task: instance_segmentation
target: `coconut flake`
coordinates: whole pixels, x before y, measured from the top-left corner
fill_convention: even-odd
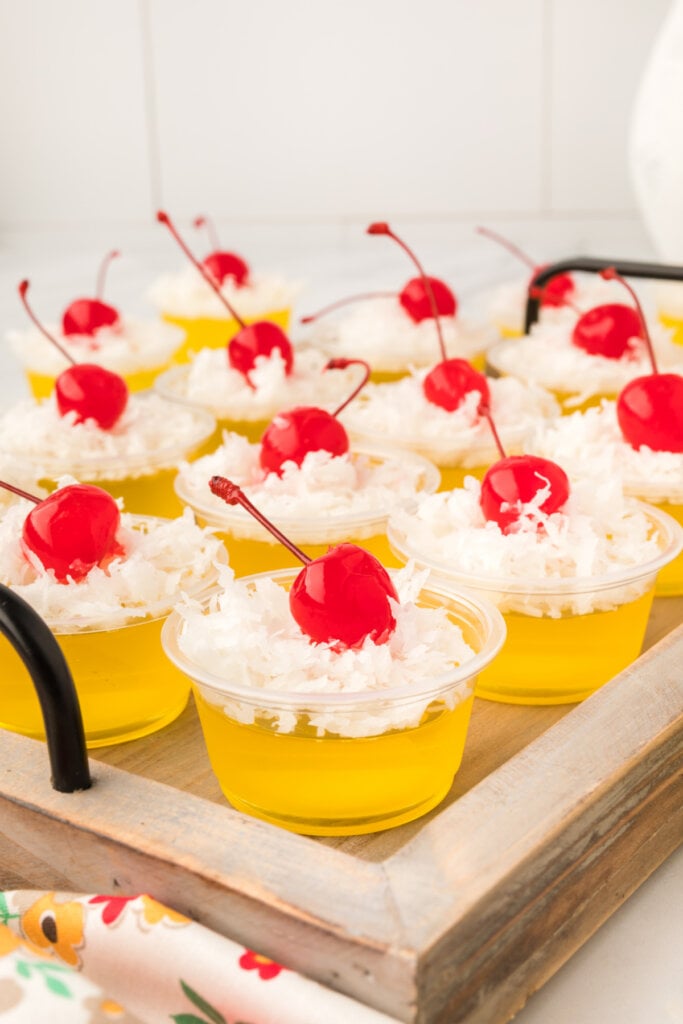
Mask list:
[[[411,366],[429,366],[437,360],[439,353],[438,337],[435,324],[431,318],[416,324],[405,311],[396,298],[379,298],[359,303],[344,316],[316,321],[307,338],[314,345],[335,356],[366,358],[374,370],[390,372],[400,371]],[[483,352],[496,338],[490,328],[469,324],[461,316],[451,317],[443,316],[440,320],[446,350],[449,357],[470,358]]]
[[[0,449],[41,468],[47,476],[56,466],[59,473],[69,471],[89,479],[134,476],[176,465],[186,454],[212,432],[213,424],[206,413],[173,403],[151,393],[130,394],[126,409],[112,429],[104,430],[91,420],[76,424],[76,414],[71,412],[62,417],[58,411],[54,395],[43,401],[25,400],[9,409],[0,420]]]
[[[646,446],[635,449],[624,439],[618,424],[615,401],[603,400],[600,406],[566,416],[538,428],[530,447],[536,454],[559,461],[571,476],[618,477],[629,494],[660,502],[683,503],[683,453],[655,451]]]
[[[120,374],[128,374],[147,369],[155,369],[167,365],[172,355],[183,341],[183,333],[179,328],[165,323],[123,317],[116,325],[102,327],[92,335],[64,335],[58,325],[48,325],[48,329],[77,363],[82,362],[95,363]],[[33,372],[56,376],[67,368],[64,356],[36,328],[23,331],[9,331],[6,337],[14,353],[25,367]]]
[[[163,275],[154,282],[148,293],[149,299],[161,312],[180,317],[193,318],[206,317],[220,319],[231,319],[224,306],[214,292],[194,266],[189,265],[174,273]],[[291,282],[275,274],[250,274],[248,283],[239,286],[228,276],[220,288],[229,304],[238,311],[241,317],[251,319],[272,312],[289,309],[302,288],[301,282]]]

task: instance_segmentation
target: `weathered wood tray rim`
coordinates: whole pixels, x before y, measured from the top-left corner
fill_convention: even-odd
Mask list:
[[[28,856],[50,866],[66,887],[89,891],[150,892],[200,921],[404,1021],[494,1024],[508,1019],[527,997],[675,847],[682,831],[683,802],[677,794],[683,736],[683,624],[669,634],[635,663],[433,819],[395,853],[379,863],[361,861],[347,853],[280,830],[203,799],[93,761],[94,789],[71,795],[55,793],[49,785],[44,745],[6,732],[0,739],[0,805],[4,852]]]

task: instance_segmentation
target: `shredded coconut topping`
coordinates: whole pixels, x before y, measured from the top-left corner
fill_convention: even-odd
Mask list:
[[[45,571],[37,558],[24,550],[21,538],[23,522],[34,505],[22,498],[0,514],[0,581],[10,587],[33,607],[56,633],[117,628],[133,622],[168,614],[183,594],[196,595],[215,583],[217,566],[225,561],[225,547],[208,531],[197,526],[189,509],[176,520],[138,517],[123,513],[118,539],[126,554],[115,558],[103,569],[96,566],[79,582],[59,583],[51,571]]]
[[[573,397],[566,405],[578,405],[596,395],[616,395],[632,378],[651,373],[651,366],[644,343],[638,339],[632,339],[632,347],[619,360],[591,354],[572,343],[571,336],[577,315],[566,307],[555,311],[554,317],[534,324],[529,335],[499,343],[492,348],[487,355],[488,362],[498,372],[515,376],[557,392],[570,393]],[[669,332],[664,327],[650,326],[650,332],[661,371],[683,373],[683,363],[680,346],[670,341]]]
[[[360,369],[356,366],[341,370],[323,370],[329,358],[315,349],[296,351],[292,373],[287,377],[284,360],[276,349],[269,357],[259,356],[249,376],[250,384],[243,375],[229,366],[225,349],[204,349],[199,351],[189,364],[173,368],[160,376],[155,383],[155,390],[169,398],[201,406],[220,419],[254,421],[271,419],[278,411],[300,405],[316,405],[331,411],[343,401],[359,378]]]
[[[194,318],[205,317],[220,319],[231,319],[227,311],[214,292],[194,266],[188,265],[177,272],[162,276],[154,282],[148,293],[150,300],[161,312],[180,317]],[[291,306],[301,289],[300,282],[289,282],[279,275],[250,274],[248,283],[238,287],[232,278],[227,278],[221,287],[222,294],[242,318],[253,318],[271,312],[285,310]]]
[[[531,447],[535,453],[558,461],[570,475],[591,475],[601,478],[620,477],[628,493],[650,500],[683,503],[683,453],[655,451],[646,446],[635,449],[624,439],[618,424],[615,402],[604,400],[600,406],[559,418],[553,422],[539,427]]]
[[[59,475],[66,472],[88,479],[112,479],[148,473],[176,465],[214,431],[214,420],[208,413],[173,403],[151,393],[130,394],[127,406],[118,422],[109,430],[102,429],[92,420],[75,423],[76,413],[60,416],[53,396],[41,402],[26,400],[9,409],[0,420],[0,449],[32,464],[38,475]]]
[[[182,330],[172,325],[129,318],[112,327],[101,327],[93,336],[81,335],[63,335],[58,325],[49,325],[49,330],[76,362],[95,363],[120,374],[127,374],[146,369],[153,369],[166,365],[183,340]],[[36,328],[24,331],[9,331],[6,337],[15,354],[26,368],[34,372],[56,376],[68,367],[63,355]]]
[[[528,284],[528,279],[504,283],[497,288],[489,298],[489,315],[499,329],[513,330],[519,333],[523,333]],[[583,275],[571,272],[577,288],[569,298],[578,308],[585,311],[599,305],[612,302],[623,302],[625,294],[622,286],[612,281],[607,281],[596,275]],[[541,306],[539,313],[539,322],[552,322],[562,317],[567,307]]]
[[[488,422],[477,413],[481,395],[475,391],[468,393],[459,407],[450,412],[428,401],[424,394],[422,383],[429,370],[421,370],[392,383],[368,385],[340,417],[353,435],[366,439],[373,438],[421,451],[440,465],[455,463],[468,467],[479,465],[495,457],[496,448]],[[491,398],[491,410],[503,443],[508,448],[520,444],[541,417],[552,416],[558,412],[558,405],[550,394],[537,386],[529,386],[514,378],[488,379]]]
[[[294,537],[300,536],[312,544],[317,533],[322,533],[322,542],[329,541],[335,525],[348,532],[350,516],[367,523],[368,535],[377,530],[377,519],[385,520],[396,504],[413,505],[418,492],[429,493],[438,486],[438,472],[424,460],[394,452],[353,451],[338,457],[326,451],[309,451],[300,466],[292,461],[284,463],[282,476],[262,471],[259,461],[260,446],[237,434],[225,432],[219,449],[190,464],[183,464],[175,486],[182,499],[209,516],[213,525],[225,524],[243,536],[262,536],[266,531],[242,508],[229,506],[209,491],[208,482],[213,475],[224,476],[243,487],[245,493],[265,515]],[[363,526],[354,523],[354,536],[360,536],[355,531]],[[344,519],[338,525],[333,522],[335,518]]]
[[[291,615],[286,588],[266,577],[248,583],[233,579],[229,570],[221,570],[222,592],[212,598],[207,612],[197,602],[187,602],[178,609],[184,621],[177,643],[183,654],[199,668],[225,680],[225,698],[215,690],[201,689],[207,700],[218,705],[232,718],[246,724],[258,721],[279,732],[288,733],[307,728],[318,735],[369,736],[417,726],[429,706],[452,707],[473,692],[470,679],[448,692],[433,696],[446,675],[475,656],[475,652],[464,640],[460,628],[450,620],[446,609],[420,607],[416,602],[429,574],[404,569],[393,576],[400,603],[391,602],[397,626],[386,644],[377,644],[367,637],[359,649],[337,649],[337,645],[309,642]],[[357,695],[361,704],[325,705],[324,696]],[[289,710],[278,707],[277,694],[289,697],[301,694],[301,704]],[[249,688],[254,693],[253,702],[230,697],[231,685]],[[382,700],[383,691],[401,689],[401,701]],[[267,694],[272,695],[272,706],[267,701]]]
[[[504,610],[516,610],[525,614],[558,616],[606,609],[635,598],[647,588],[648,582],[638,579],[640,567],[659,558],[670,541],[653,519],[655,512],[624,497],[618,479],[579,478],[572,482],[570,496],[563,509],[550,515],[528,507],[515,532],[503,533],[496,522],[486,520],[480,506],[480,482],[468,476],[463,488],[426,497],[415,512],[397,511],[390,521],[389,536],[403,554],[425,562],[453,580],[483,590]],[[621,573],[623,578],[607,588],[602,582],[602,577]],[[671,527],[680,544],[680,531],[672,520]]]
[[[411,366],[432,366],[439,356],[438,337],[435,324],[431,318],[418,323],[414,322],[401,306],[397,298],[389,297],[360,302],[343,316],[324,318],[312,325],[309,341],[334,356],[366,358],[375,371],[393,372],[401,371]],[[481,353],[495,340],[495,333],[488,327],[473,325],[458,317],[440,317],[444,341],[448,356],[468,358]]]

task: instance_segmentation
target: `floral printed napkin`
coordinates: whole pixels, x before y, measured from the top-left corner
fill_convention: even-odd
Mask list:
[[[254,951],[245,948],[188,919],[146,895],[132,897],[19,891],[0,893],[0,1024],[36,1024],[37,1020],[58,1024],[301,1024],[394,1024],[393,1019],[309,980]]]

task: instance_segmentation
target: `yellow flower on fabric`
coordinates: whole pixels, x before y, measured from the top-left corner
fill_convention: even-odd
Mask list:
[[[26,938],[41,949],[52,951],[59,959],[72,966],[79,966],[81,961],[75,950],[83,945],[83,928],[84,912],[81,904],[74,901],[58,902],[53,891],[44,895],[26,910],[21,919],[21,927]]]
[[[159,924],[166,918],[173,924],[191,924],[190,919],[160,903],[147,895],[142,895],[140,899],[142,903],[144,920],[151,925]]]

